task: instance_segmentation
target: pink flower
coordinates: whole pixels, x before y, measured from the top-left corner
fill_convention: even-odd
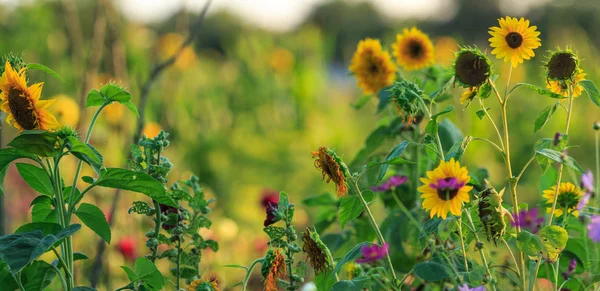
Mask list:
[[[137,257],[137,243],[135,239],[131,237],[124,237],[117,243],[117,247],[120,253],[124,256],[126,260],[130,261],[134,261]]]
[[[403,184],[407,181],[407,176],[402,176],[396,175],[391,177],[388,180],[382,184],[381,185],[372,187],[371,190],[375,191],[376,192],[385,192],[397,187]]]
[[[361,264],[374,262],[383,258],[388,255],[389,245],[390,244],[386,243],[382,246],[380,246],[376,244],[368,245],[363,245],[361,248],[361,253],[363,257],[361,258],[356,259],[356,262]]]
[[[592,216],[590,222],[587,226],[588,233],[588,237],[593,241],[596,242],[600,242],[600,216]]]

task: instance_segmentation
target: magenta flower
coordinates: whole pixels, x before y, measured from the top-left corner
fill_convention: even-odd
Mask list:
[[[466,284],[462,284],[464,285],[458,287],[458,291],[486,291],[486,289],[484,285],[472,288],[468,288],[470,287]]]
[[[564,280],[568,280],[569,278],[574,272],[577,265],[577,260],[574,258],[572,258],[568,266],[568,270],[562,273]]]
[[[363,257],[361,258],[356,259],[356,262],[361,264],[374,262],[383,258],[388,254],[389,247],[389,243],[385,243],[382,247],[376,244],[370,245],[363,245],[361,248],[361,253]]]
[[[529,210],[522,209],[518,214],[514,214],[514,221],[511,221],[511,225],[514,227],[519,226],[520,228],[529,230],[530,232],[535,233],[540,230],[543,224],[544,220],[544,216],[538,216],[538,208],[533,208]]]
[[[385,192],[397,187],[403,184],[407,181],[407,176],[404,176],[396,175],[391,177],[388,180],[382,184],[381,185],[372,187],[371,190],[375,191],[376,192]]]
[[[593,241],[596,242],[600,242],[600,216],[592,216],[590,222],[587,226],[588,233],[588,237]]]
[[[584,191],[584,195],[581,198],[577,206],[577,210],[582,211],[589,201],[594,194],[594,181],[593,174],[592,172],[588,170],[587,172],[582,175],[581,182],[581,187]]]
[[[278,220],[276,213],[278,210],[278,203],[275,203],[268,201],[265,208],[266,214],[266,218],[264,222],[264,227],[266,227],[273,224],[277,222]]]
[[[562,138],[562,136],[560,132],[556,132],[554,136],[553,143],[553,144],[556,148],[560,142]]]

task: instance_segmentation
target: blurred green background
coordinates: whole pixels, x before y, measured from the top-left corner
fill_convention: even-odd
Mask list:
[[[349,162],[363,146],[366,137],[386,114],[376,115],[376,97],[359,111],[350,106],[362,96],[347,68],[358,41],[366,37],[379,38],[388,47],[402,29],[415,25],[430,35],[436,46],[438,63],[449,68],[457,45],[476,45],[483,51],[489,51],[487,30],[505,15],[527,17],[541,31],[542,47],[536,51],[536,57],[513,71],[512,83],[526,81],[544,87],[543,62],[547,50],[570,45],[579,55],[588,79],[595,81],[600,69],[597,30],[600,26],[600,3],[593,1],[510,0],[502,1],[461,0],[395,1],[271,1],[215,0],[196,40],[152,86],[146,113],[146,135],[152,135],[163,129],[171,133],[172,142],[166,154],[176,166],[170,177],[175,181],[197,173],[210,197],[215,197],[212,229],[206,235],[220,241],[222,252],[204,254],[203,264],[208,276],[218,276],[223,289],[238,281],[243,272],[221,267],[229,263],[247,265],[265,251],[267,238],[261,231],[264,214],[259,199],[268,191],[287,191],[298,205],[296,221],[299,226],[310,225],[313,211],[299,204],[303,197],[333,191],[335,186],[325,184],[314,167],[310,152],[322,145],[334,148]],[[137,103],[141,86],[154,64],[173,55],[188,33],[188,27],[206,1],[143,1],[115,0],[13,1],[1,0],[0,5],[0,54],[22,52],[26,62],[44,64],[60,74],[64,82],[39,72],[31,72],[30,81],[45,82],[43,98],[61,98],[52,108],[63,124],[86,127],[93,111],[86,109],[79,115],[80,103],[88,91],[112,80],[126,86]],[[523,89],[511,97],[510,113],[511,146],[515,169],[520,169],[532,155],[534,142],[564,129],[565,112],[561,109],[540,132],[533,134],[533,123],[539,111],[554,102]],[[131,263],[121,254],[128,241],[140,257],[146,253],[143,234],[151,222],[126,212],[132,201],[144,198],[127,192],[120,201],[113,232],[113,241],[107,254],[112,282],[103,282],[110,289],[126,278],[118,266]],[[123,166],[135,127],[135,115],[115,104],[105,111],[90,141],[104,154],[106,166]],[[600,111],[583,95],[576,99],[570,142],[579,146],[568,151],[586,169],[594,166],[594,133],[591,126]],[[8,233],[29,219],[29,204],[35,195],[12,166],[5,182],[3,232]],[[504,180],[502,158],[486,144],[473,142],[462,160],[471,168],[484,167],[489,169],[492,181],[499,186]],[[488,121],[480,121],[475,114],[477,103],[465,108],[457,102],[461,91],[456,90],[453,102],[458,109],[450,117],[464,134],[496,140]],[[520,191],[521,202],[539,202],[539,167],[533,166],[524,176]],[[93,257],[97,238],[85,228],[75,240],[76,247]],[[114,195],[114,190],[99,189],[86,198],[108,212]],[[498,84],[504,84],[509,66],[496,60],[495,71],[501,75]],[[3,123],[2,142],[6,143],[17,133]],[[77,271],[78,281],[86,282],[91,262]],[[499,107],[489,101],[492,116],[499,116]],[[387,153],[395,144],[391,139],[381,150]],[[71,167],[65,166],[66,177],[70,177],[75,164],[73,160]]]

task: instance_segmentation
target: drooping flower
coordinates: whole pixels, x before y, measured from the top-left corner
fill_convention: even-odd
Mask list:
[[[420,178],[424,184],[417,189],[423,194],[420,197],[424,199],[422,207],[430,212],[430,217],[436,216],[446,219],[448,211],[455,215],[460,215],[463,202],[469,202],[469,197],[468,193],[474,187],[466,185],[470,180],[467,167],[461,167],[459,163],[452,158],[449,162],[441,161],[440,165],[435,170],[427,172],[427,178]]]
[[[498,239],[502,238],[506,229],[506,224],[504,220],[505,216],[511,214],[502,205],[504,189],[502,189],[499,194],[487,180],[485,182],[486,186],[485,190],[481,192],[481,196],[478,204],[479,218],[483,225],[488,241],[496,243]]]
[[[514,227],[518,226],[522,229],[526,229],[532,233],[537,233],[541,229],[545,219],[543,216],[539,216],[539,211],[536,207],[529,210],[523,209],[517,213],[515,213],[513,217],[515,221],[511,221],[511,225]]]
[[[481,52],[478,48],[462,47],[456,54],[455,62],[453,66],[455,79],[462,87],[469,88],[477,88],[486,83],[491,74],[491,63],[487,56]]]
[[[7,61],[5,65],[5,70],[0,79],[0,92],[1,110],[7,113],[6,122],[20,131],[25,130],[54,130],[60,126],[56,118],[46,109],[56,101],[54,100],[40,100],[42,91],[43,83],[37,83],[28,87],[26,79],[26,68],[22,68],[18,72],[12,68],[11,64]]]
[[[137,244],[136,240],[132,237],[123,237],[117,244],[117,248],[122,255],[123,255],[126,260],[130,261],[134,261],[137,257]]]
[[[587,226],[588,233],[588,237],[593,241],[596,242],[600,242],[600,217],[599,215],[595,215],[591,217],[590,222]]]
[[[309,262],[312,267],[317,275],[332,270],[333,266],[332,256],[329,250],[326,245],[322,242],[318,233],[314,229],[308,228],[304,231],[303,240],[304,243],[302,249],[307,256]]]
[[[395,77],[396,68],[392,61],[389,53],[383,49],[379,40],[368,38],[359,42],[358,47],[352,59],[349,69],[355,76],[358,82],[358,86],[362,89],[365,94],[376,94],[383,88],[392,84]]]
[[[554,93],[560,94],[564,96],[564,97],[568,97],[569,95],[568,89],[568,85],[564,84],[564,82],[552,80],[549,80],[547,84],[547,88]],[[580,84],[580,82],[585,80],[586,73],[582,69],[578,69],[578,73],[576,74],[573,83],[572,81],[573,88],[572,97],[577,97],[581,95],[584,91],[583,87]]]
[[[418,70],[428,66],[432,65],[435,59],[435,53],[433,44],[428,35],[415,27],[409,29],[405,28],[402,34],[397,34],[396,38],[396,42],[392,45],[394,57],[395,57],[398,64],[408,71]]]
[[[420,102],[420,98],[423,94],[423,92],[417,83],[412,82],[405,79],[395,82],[390,90],[390,94],[393,101],[400,114],[403,118],[405,122],[409,124],[413,122],[417,122],[424,114]]]
[[[337,155],[333,150],[324,147],[320,147],[317,151],[312,152],[313,158],[317,158],[314,160],[314,164],[317,169],[321,170],[323,179],[327,178],[327,182],[328,184],[332,179],[336,185],[337,197],[346,196],[348,189],[345,183],[345,176],[347,175],[348,171],[347,167]]]
[[[266,255],[261,269],[261,273],[265,281],[265,291],[275,291],[279,290],[277,285],[279,279],[283,279],[286,275],[286,271],[285,260],[282,254],[277,250],[270,249]]]
[[[218,281],[215,279],[209,279],[201,278],[191,282],[189,286],[186,289],[186,291],[219,291],[218,285]]]
[[[584,191],[584,195],[583,196],[580,200],[577,206],[577,210],[581,211],[582,210],[583,210],[589,201],[594,195],[594,181],[593,174],[589,169],[587,172],[582,175],[580,187]]]
[[[524,60],[528,60],[535,55],[533,50],[541,46],[541,41],[539,37],[540,33],[536,30],[537,26],[530,26],[530,21],[523,18],[518,19],[510,17],[499,18],[499,23],[500,27],[495,26],[490,28],[489,33],[491,36],[490,40],[490,45],[493,49],[492,53],[499,59],[504,59],[504,62],[510,62],[514,68]]]
[[[572,258],[569,263],[568,268],[566,271],[562,272],[562,277],[563,275],[564,280],[568,280],[569,278],[574,272],[576,268],[577,264],[577,260],[574,258]]]
[[[362,257],[357,259],[356,258],[356,262],[360,264],[369,263],[375,262],[381,259],[387,257],[389,249],[389,245],[390,244],[386,243],[382,245],[384,246],[380,246],[376,244],[368,245],[362,245],[361,250]]]
[[[555,217],[560,217],[564,212],[566,210],[575,217],[579,217],[579,211],[576,209],[579,203],[584,194],[584,193],[580,188],[573,184],[569,182],[562,182],[559,187],[558,192],[558,196],[556,206],[554,213]],[[554,201],[556,189],[556,186],[553,186],[549,189],[543,191],[543,197],[547,199],[548,205],[550,205],[547,209],[547,213],[550,213],[552,210],[551,204],[552,205]]]
[[[477,95],[477,89],[474,87],[470,88],[469,88],[462,93],[461,96],[460,100],[460,104],[464,104],[466,101],[468,105]]]
[[[78,103],[72,98],[65,95],[57,95],[50,100],[55,100],[55,103],[50,110],[56,117],[59,123],[64,126],[76,127],[79,121],[80,115],[80,111]]]
[[[407,176],[393,175],[395,176],[390,177],[388,180],[381,184],[382,185],[372,187],[371,190],[375,192],[385,192],[397,187],[403,184],[408,180]]]
[[[463,285],[458,287],[458,291],[486,291],[486,289],[483,285],[472,288],[470,288],[467,284],[463,284]]]
[[[270,202],[271,201],[267,202],[267,206],[265,208],[266,214],[266,218],[264,222],[264,227],[266,227],[275,223],[279,220],[276,214],[278,210],[278,203]]]

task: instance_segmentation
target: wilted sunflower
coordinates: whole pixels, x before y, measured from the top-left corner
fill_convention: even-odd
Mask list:
[[[572,81],[574,78],[576,73],[578,72],[580,61],[571,49],[567,48],[568,49],[562,50],[558,49],[557,51],[551,52],[550,56],[545,64],[547,71],[547,79],[554,81]]]
[[[416,83],[414,83],[403,79],[399,81],[396,81],[390,90],[391,97],[405,122],[409,124],[417,121],[424,115],[420,103],[420,98],[423,94],[423,92]]]
[[[473,87],[471,88],[469,88],[466,90],[461,94],[460,103],[462,104],[466,102],[470,103],[477,95],[477,88]]]
[[[219,291],[217,281],[215,280],[207,280],[203,278],[192,281],[190,284],[186,289],[186,291]]]
[[[474,187],[466,185],[470,180],[467,168],[461,167],[459,163],[452,158],[449,162],[441,161],[440,165],[432,171],[427,171],[427,178],[420,178],[424,185],[420,186],[417,190],[423,193],[420,198],[424,198],[422,205],[423,208],[430,212],[430,217],[436,216],[446,219],[448,211],[457,216],[461,214],[462,203],[470,201],[468,192]]]
[[[318,151],[311,152],[313,157],[316,157],[314,164],[316,168],[322,171],[322,176],[324,180],[326,176],[328,184],[332,179],[336,185],[337,195],[338,197],[345,196],[347,193],[348,189],[345,183],[345,175],[347,175],[348,171],[347,167],[337,155],[333,150],[324,147],[320,147]]]
[[[569,182],[562,182],[559,187],[558,196],[556,206],[554,213],[555,217],[560,217],[564,213],[565,209],[569,213],[578,218],[579,212],[577,209],[578,204],[585,192],[575,185]],[[556,189],[556,186],[553,186],[549,189],[543,191],[543,197],[547,199],[547,203],[551,206],[547,208],[547,213],[550,213],[552,210],[552,205],[554,201]]]
[[[491,74],[491,62],[478,48],[462,47],[456,54],[456,56],[453,68],[455,78],[462,87],[472,88],[475,87],[479,87],[486,83],[487,80]]]
[[[491,27],[489,33],[492,37],[489,39],[491,47],[494,48],[492,52],[498,58],[503,58],[505,63],[511,61],[512,67],[516,67],[519,63],[523,63],[524,59],[528,60],[535,55],[533,50],[541,46],[541,41],[539,37],[540,32],[536,31],[537,26],[530,26],[530,21],[520,17],[520,19],[509,17],[499,19],[499,23],[500,27]]]
[[[509,211],[502,206],[502,196],[504,192],[504,189],[498,193],[487,180],[485,181],[487,189],[482,192],[478,205],[479,217],[487,236],[488,241],[496,243],[498,239],[502,238],[506,229],[506,224],[503,218],[507,215],[512,217]]]
[[[568,85],[563,82],[556,80],[549,80],[547,84],[547,88],[551,91],[555,93],[560,94],[568,98],[569,91],[568,93]],[[574,78],[573,87],[572,97],[577,97],[581,95],[584,91],[583,87],[579,83],[585,79],[586,73],[582,69],[578,69],[578,71]]]
[[[303,238],[303,242],[304,242],[302,250],[307,256],[309,262],[315,271],[316,274],[326,273],[327,271],[332,270],[333,266],[332,256],[329,250],[326,245],[322,242],[318,233],[313,229],[307,228],[304,233]]]
[[[388,52],[383,50],[379,40],[368,38],[367,39],[360,41],[357,49],[353,56],[349,69],[356,77],[358,82],[358,86],[362,89],[365,94],[377,94],[379,90],[387,86],[391,85],[394,80],[394,76],[396,69],[395,65],[392,63],[390,55]]]
[[[286,275],[286,271],[285,260],[281,253],[277,250],[270,249],[266,255],[261,269],[261,273],[265,281],[265,291],[275,291],[279,290],[277,286],[278,280],[284,278]]]
[[[427,35],[415,27],[410,28],[412,29],[404,29],[402,34],[397,34],[396,38],[396,42],[392,45],[394,57],[396,58],[397,63],[405,69],[409,71],[421,69],[427,66],[432,65],[435,59],[435,53],[433,43]]]
[[[56,101],[54,100],[40,100],[43,83],[37,83],[28,87],[25,74],[26,68],[16,71],[12,68],[11,64],[7,61],[5,65],[5,70],[3,74],[0,78],[0,89],[3,92],[0,94],[1,106],[1,110],[8,113],[5,121],[20,131],[37,129],[42,130],[52,130],[60,126],[56,119],[47,109],[51,105]]]

